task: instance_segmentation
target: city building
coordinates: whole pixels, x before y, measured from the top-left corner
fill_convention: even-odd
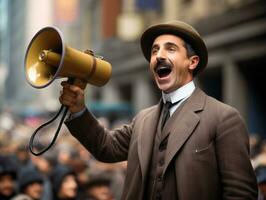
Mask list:
[[[0,98],[1,107],[10,106],[20,111],[26,108],[50,110],[55,110],[59,107],[58,100],[60,85],[60,79],[46,89],[38,90],[30,87],[25,81],[23,62],[26,47],[33,35],[41,28],[48,25],[56,25],[64,33],[66,44],[81,51],[92,49],[96,55],[100,55],[112,64],[113,71],[111,80],[103,88],[87,85],[87,104],[97,115],[103,113],[113,121],[119,118],[124,111],[123,117],[130,117],[141,109],[157,103],[162,95],[157,90],[148,69],[148,62],[143,58],[139,43],[139,38],[143,30],[151,24],[178,19],[183,20],[193,25],[201,34],[206,42],[209,52],[209,61],[208,66],[204,73],[199,76],[196,81],[207,93],[216,98],[237,108],[246,120],[250,132],[266,136],[266,107],[264,101],[266,94],[263,79],[266,56],[266,2],[262,0],[126,0],[70,0],[66,1],[60,0],[53,0],[40,1],[28,0],[24,2],[17,0],[0,0],[0,63],[1,81],[5,83],[5,87],[0,87],[0,94],[6,94]],[[107,113],[102,110],[110,110],[111,114]]]

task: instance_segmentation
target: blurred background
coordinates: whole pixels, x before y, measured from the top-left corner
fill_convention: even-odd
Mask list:
[[[0,0],[0,7],[0,95],[0,106],[1,110],[24,116],[35,115],[45,112],[53,112],[59,108],[58,98],[60,88],[59,83],[55,83],[47,88],[37,90],[26,83],[24,72],[24,59],[26,48],[32,38],[37,31],[46,26],[57,26],[63,33],[66,44],[79,50],[92,49],[97,55],[101,55],[113,65],[113,74],[111,80],[106,86],[99,88],[88,86],[87,93],[87,105],[98,114],[107,115],[112,121],[120,117],[130,117],[141,109],[157,103],[161,95],[156,89],[148,69],[148,64],[143,58],[139,45],[139,36],[147,26],[156,23],[178,19],[191,23],[203,36],[209,51],[209,62],[207,70],[197,80],[199,85],[207,92],[216,98],[236,107],[244,117],[251,132],[256,132],[264,136],[266,130],[265,115],[266,108],[264,103],[265,95],[263,72],[265,67],[266,41],[265,1],[261,0],[138,0],[50,0],[42,1],[28,0],[24,1],[14,0]]]
[[[100,88],[88,85],[86,91],[86,104],[92,111],[107,127],[112,128],[130,120],[139,110],[157,103],[161,97],[149,73],[148,64],[142,55],[139,43],[140,34],[151,24],[178,19],[186,21],[195,27],[204,38],[209,52],[209,61],[207,69],[196,79],[196,84],[213,97],[237,108],[243,116],[249,129],[252,145],[256,146],[255,157],[263,151],[261,146],[266,136],[266,109],[265,100],[266,94],[264,76],[266,65],[266,0],[260,0],[24,0],[0,0],[0,146],[1,154],[15,154],[21,149],[25,150],[31,134],[36,127],[51,117],[60,107],[58,100],[61,80],[57,80],[47,88],[39,89],[32,88],[26,81],[24,73],[24,58],[27,46],[37,31],[46,26],[56,26],[62,31],[66,44],[81,51],[90,49],[112,64],[113,72],[111,80],[104,86]],[[82,147],[73,148],[77,143],[63,127],[62,133],[56,146],[51,151],[57,163],[62,152],[67,152],[68,156],[79,155],[87,170],[91,166],[85,158],[91,157]],[[39,136],[39,145],[48,144],[57,125],[55,124]],[[106,171],[119,171],[122,178],[126,163],[113,168],[108,165],[103,167]],[[31,155],[26,156],[32,162]],[[114,196],[119,198],[119,191]]]

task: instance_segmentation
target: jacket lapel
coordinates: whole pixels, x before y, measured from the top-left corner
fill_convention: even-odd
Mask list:
[[[187,140],[192,133],[198,123],[199,123],[200,119],[198,115],[194,112],[203,110],[204,104],[205,104],[206,94],[200,90],[201,89],[196,88],[192,95],[184,102],[184,104],[179,112],[173,114],[166,125],[165,129],[164,131],[168,133],[169,133],[168,145],[167,146],[165,157],[165,164],[164,173],[167,168],[167,167],[173,158]]]
[[[153,147],[154,139],[159,118],[161,109],[161,102],[157,105],[156,105],[154,109],[152,109],[148,116],[144,118],[143,123],[143,128],[140,133],[138,137],[138,155],[140,160],[140,164],[142,175],[142,181],[146,181],[144,179],[148,169]]]

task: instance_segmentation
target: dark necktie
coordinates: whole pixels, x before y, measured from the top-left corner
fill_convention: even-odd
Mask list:
[[[172,103],[168,101],[166,101],[166,104],[165,102],[163,108],[162,113],[161,127],[161,131],[162,130],[167,120],[169,119],[170,115],[170,108],[180,102],[182,100],[180,100],[174,103]]]

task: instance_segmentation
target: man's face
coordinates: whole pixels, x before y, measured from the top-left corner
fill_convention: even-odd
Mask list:
[[[14,194],[15,188],[15,182],[11,175],[1,175],[0,178],[0,194],[4,196],[9,197],[13,194]]]
[[[87,195],[93,199],[102,200],[112,200],[114,199],[111,191],[109,187],[107,186],[104,185],[100,186],[96,186],[91,188],[87,191]]]
[[[161,35],[157,37],[154,41],[151,51],[150,65],[150,69],[154,77],[156,83],[159,89],[165,93],[169,93],[179,88],[189,82],[193,79],[193,71],[196,67],[199,61],[199,57],[195,55],[195,56],[188,57],[187,52],[184,41],[180,38],[174,35],[167,34],[165,35]]]
[[[75,198],[77,194],[77,192],[78,186],[75,178],[74,175],[69,175],[65,176],[61,185],[61,188],[60,188],[58,196],[61,198],[67,198],[65,199],[71,198]]]
[[[25,191],[25,195],[26,194],[34,200],[38,200],[41,199],[43,191],[43,184],[41,183],[35,182],[31,184],[26,187],[24,193]]]

